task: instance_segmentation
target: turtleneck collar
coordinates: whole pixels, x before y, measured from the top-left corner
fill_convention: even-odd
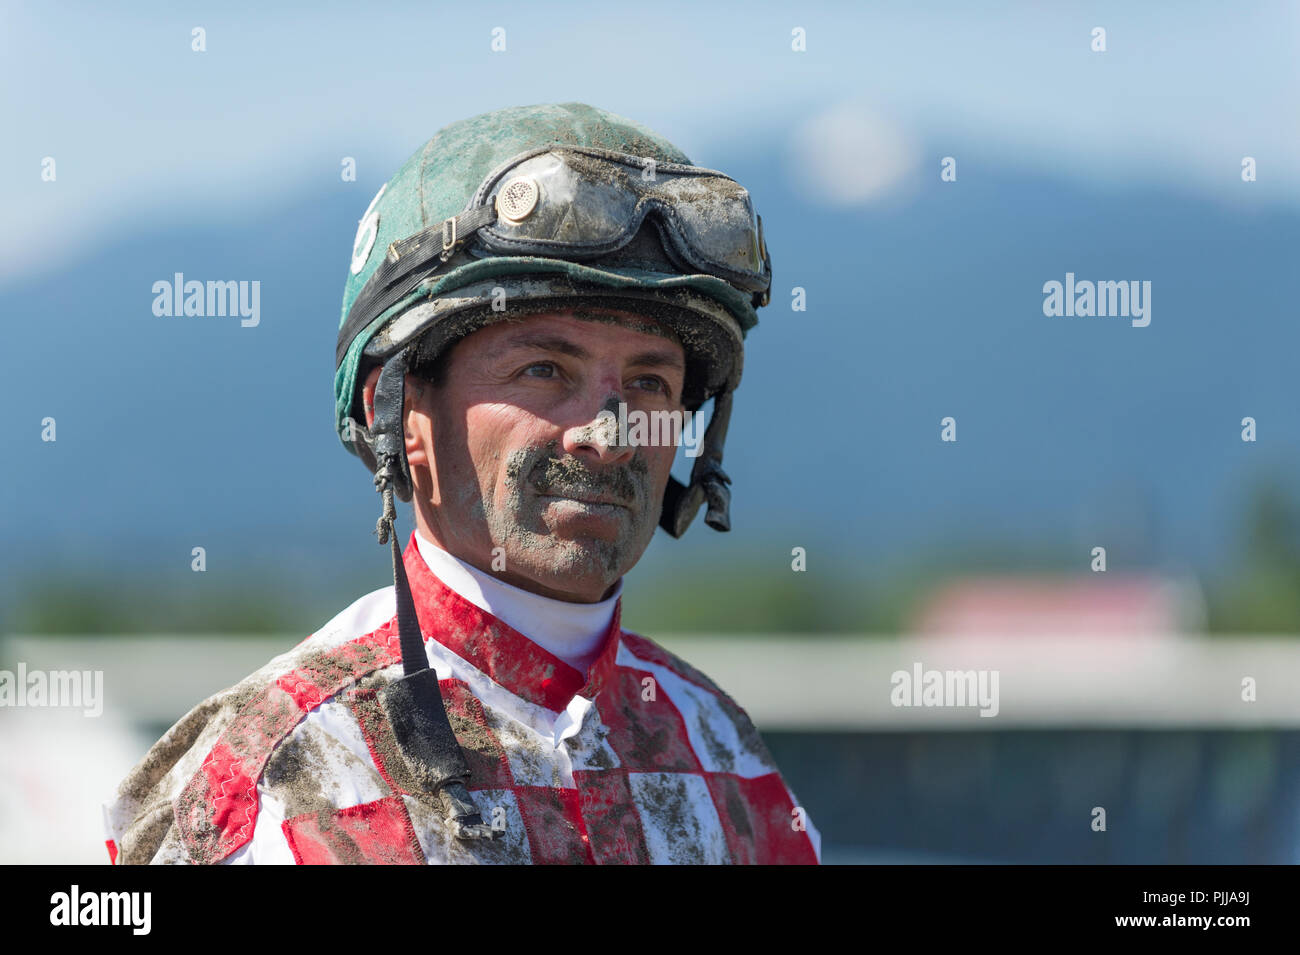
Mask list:
[[[443,550],[416,531],[414,536],[420,555],[432,573],[450,589],[468,601],[509,626],[579,672],[584,673],[599,652],[607,634],[622,592],[622,579],[618,581],[611,596],[597,603],[574,603],[538,595],[503,582]]]

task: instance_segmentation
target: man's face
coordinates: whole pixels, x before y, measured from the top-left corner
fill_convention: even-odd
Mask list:
[[[419,529],[451,554],[511,584],[544,595],[585,603],[602,599],[620,577],[638,561],[656,529],[675,446],[620,447],[600,412],[618,413],[618,404],[625,401],[628,414],[680,411],[685,368],[683,348],[657,324],[641,316],[604,309],[578,309],[498,322],[472,333],[455,345],[438,386],[408,376],[406,416],[407,443]],[[377,371],[367,383],[366,400],[370,402]]]

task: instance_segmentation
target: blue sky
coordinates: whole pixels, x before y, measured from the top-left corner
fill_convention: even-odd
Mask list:
[[[241,218],[296,184],[336,180],[342,155],[359,160],[358,213],[391,171],[438,127],[457,118],[519,102],[582,100],[636,118],[678,142],[697,163],[721,165],[746,150],[782,150],[792,179],[821,179],[803,191],[812,202],[844,199],[823,184],[875,160],[902,171],[946,154],[1102,183],[1150,185],[1241,201],[1240,157],[1256,156],[1260,171],[1250,201],[1300,202],[1300,66],[1300,6],[1285,3],[705,4],[658,2],[651,4],[283,4],[268,12],[262,4],[5,4],[0,12],[0,63],[6,146],[0,155],[0,187],[11,224],[0,236],[0,282],[51,267],[50,260],[145,225]],[[58,184],[40,182],[39,163],[47,155],[57,161]],[[1107,28],[1107,53],[1089,50],[1092,27]],[[191,28],[206,30],[207,52],[191,52]],[[793,28],[806,30],[807,52],[791,51]],[[506,51],[489,49],[496,27],[505,29]],[[869,202],[893,195],[887,181]]]
[[[46,414],[59,416],[59,442],[31,461],[11,442],[0,532],[55,553],[120,549],[124,536],[151,533],[183,555],[190,537],[228,531],[254,542],[270,520],[311,547],[351,547],[353,528],[374,525],[368,477],[334,441],[330,402],[334,333],[356,221],[380,185],[443,124],[511,104],[580,100],[635,118],[751,188],[767,226],[779,291],[752,338],[728,449],[737,528],[820,528],[846,553],[871,549],[885,561],[920,544],[942,549],[981,534],[1084,543],[1143,521],[1162,529],[1144,553],[1224,562],[1250,476],[1258,470],[1291,483],[1300,441],[1293,368],[1299,333],[1287,277],[1300,241],[1300,12],[1295,4],[1156,4],[733,4],[723,7],[668,3],[632,7],[591,4],[339,6],[161,5],[0,6],[0,72],[6,136],[0,154],[0,313],[16,321],[15,354],[44,354],[57,342],[59,376],[34,361],[10,369],[11,413],[31,430]],[[263,322],[256,330],[156,319],[151,285],[175,273],[262,281]],[[1086,278],[1152,279],[1156,288],[1152,328],[1044,319],[1040,287],[1071,270]],[[270,494],[266,462],[283,454],[284,435],[316,480],[301,494]],[[185,482],[128,452],[123,424],[167,437]],[[846,521],[832,483],[804,488],[816,470],[849,479],[863,503]],[[963,421],[961,457],[936,441],[938,418],[955,412]],[[773,433],[807,436],[797,455],[775,455],[769,441]],[[304,537],[340,505],[351,509],[318,545]],[[1243,446],[1236,425],[1246,413],[1260,417],[1261,444]],[[781,306],[794,285],[809,289],[807,314]],[[939,183],[940,157],[958,158],[959,184]],[[687,546],[745,548],[747,536],[723,545],[699,534]],[[1107,29],[1107,53],[1089,50],[1093,26]],[[1258,160],[1258,182],[1240,181],[1244,155]],[[358,181],[340,181],[341,158],[356,158]],[[42,157],[56,158],[58,180],[40,181]],[[205,28],[207,52],[190,51],[193,27]],[[807,52],[791,51],[793,28],[806,30]],[[29,503],[50,496],[65,503],[46,514]],[[506,51],[490,50],[495,27],[505,28]],[[95,481],[83,482],[77,463],[90,460]]]

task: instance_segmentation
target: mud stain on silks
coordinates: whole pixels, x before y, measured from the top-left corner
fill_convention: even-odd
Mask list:
[[[703,819],[695,807],[706,802],[713,806],[703,777],[690,773],[635,773],[629,775],[629,783],[642,818],[647,846],[655,863],[700,864],[726,862],[731,860],[716,821]]]
[[[382,793],[388,789],[373,766],[359,758],[346,744],[311,723],[304,723],[274,751],[264,770],[262,781],[284,804],[286,818],[351,805],[358,799],[358,787]]]

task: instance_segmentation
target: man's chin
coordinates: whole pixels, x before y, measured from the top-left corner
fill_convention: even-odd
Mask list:
[[[567,527],[564,533],[527,533],[513,537],[514,544],[506,549],[506,564],[515,585],[536,592],[559,596],[563,599],[593,602],[600,600],[613,584],[640,558],[640,551],[632,552],[626,544]]]

